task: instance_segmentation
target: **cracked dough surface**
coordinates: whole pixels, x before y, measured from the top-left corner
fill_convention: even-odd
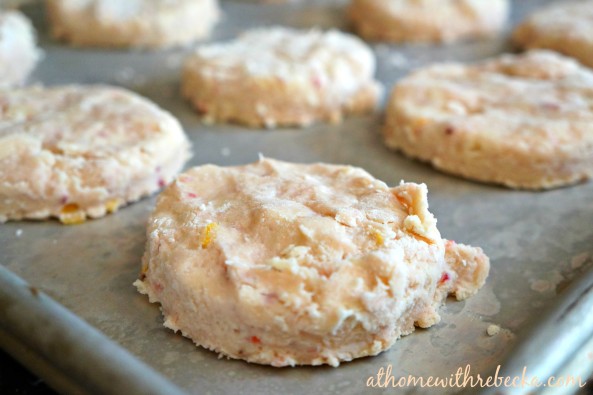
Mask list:
[[[349,9],[349,15],[356,31],[365,39],[398,42],[453,42],[461,39],[491,36],[501,31],[504,27],[508,18],[510,9],[509,0],[356,0],[352,0]]]
[[[430,162],[438,169],[470,179],[501,184],[514,188],[543,189],[572,184],[593,177],[593,72],[571,59],[550,51],[535,50],[521,55],[505,55],[479,63],[470,65],[455,63],[433,65],[413,73],[399,82],[394,88],[386,112],[385,141],[388,147],[400,150],[409,156]]]
[[[322,164],[302,165],[261,158],[257,163],[238,167],[200,166],[183,173],[160,196],[148,226],[148,237],[141,276],[135,284],[140,292],[148,295],[151,302],[160,302],[166,326],[192,339],[197,344],[228,357],[275,366],[314,365],[328,364],[336,367],[341,362],[379,353],[389,348],[399,337],[413,332],[415,327],[429,327],[440,320],[438,309],[447,294],[455,294],[459,300],[470,296],[484,284],[489,270],[489,260],[482,250],[442,239],[436,227],[436,220],[428,210],[426,185],[406,183],[391,189],[359,168]]]
[[[51,32],[54,37],[75,46],[160,48],[188,44],[196,40],[207,36],[219,17],[218,0],[46,0],[47,9]]]
[[[344,114],[372,112],[381,92],[379,84],[373,77],[376,65],[374,55],[370,48],[356,37],[337,31],[299,30],[277,27],[250,30],[231,42],[205,45],[199,48],[185,61],[182,79],[182,93],[203,116],[208,121],[226,122],[231,121],[254,127],[305,126],[317,121],[340,121]]]
[[[95,218],[117,210],[119,206],[152,193],[171,181],[189,157],[189,143],[176,119],[146,99],[123,89],[105,86],[65,86],[50,88],[35,87],[24,89],[0,90],[0,107],[2,114],[0,121],[0,221],[56,217],[65,223],[79,223],[90,217]]]

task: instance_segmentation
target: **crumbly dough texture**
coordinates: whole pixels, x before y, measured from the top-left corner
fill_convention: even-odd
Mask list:
[[[437,168],[453,174],[480,181],[501,184],[514,188],[542,189],[572,184],[590,178],[593,172],[593,72],[570,59],[549,51],[534,51],[521,55],[506,55],[473,65],[451,63],[431,66],[413,73],[398,83],[393,90],[386,112],[385,141],[389,147],[400,150],[409,156],[430,162]]]
[[[278,27],[251,30],[229,43],[204,45],[185,61],[182,80],[182,93],[204,117],[205,121],[232,121],[255,127],[270,127],[291,125],[305,126],[319,120],[340,121],[343,114],[371,112],[375,106],[381,91],[378,82],[373,79],[375,68],[375,58],[369,47],[357,38],[337,31],[322,32],[317,30],[303,31]]]
[[[36,46],[35,33],[30,21],[18,11],[0,11],[0,88],[23,84],[34,68],[40,57],[41,53]]]
[[[593,68],[593,0],[585,1],[567,1],[557,2],[536,12],[520,24],[515,30],[513,36],[515,43],[524,48],[541,48],[553,50],[575,58],[585,65]]]
[[[46,0],[47,9],[52,35],[57,39],[65,41],[75,46],[161,48],[188,44],[196,40],[207,36],[214,24],[219,20],[218,0],[52,0]]]
[[[0,90],[0,107],[2,111],[0,122],[0,221],[57,217],[65,224],[82,223],[87,217],[96,218],[117,210],[122,205],[154,192],[172,180],[189,157],[189,143],[176,119],[147,100],[123,89],[104,86],[65,86],[65,87]]]
[[[509,0],[352,0],[349,9],[349,15],[356,31],[365,39],[395,42],[453,42],[461,39],[476,38],[494,35],[503,29],[508,19],[510,9]]]
[[[399,337],[413,332],[416,326],[427,328],[441,320],[437,311],[447,294],[455,294],[460,300],[476,292],[484,283],[489,271],[489,261],[481,249],[460,245],[441,238],[433,216],[428,210],[426,185],[406,183],[391,189],[359,168],[322,164],[303,165],[263,159],[247,166],[225,168],[209,165],[194,168],[184,173],[161,194],[148,225],[148,238],[141,276],[135,284],[140,292],[148,295],[151,302],[160,302],[166,326],[192,339],[197,344],[227,357],[276,366],[313,365],[329,364],[336,367],[340,362],[377,354],[389,348]]]

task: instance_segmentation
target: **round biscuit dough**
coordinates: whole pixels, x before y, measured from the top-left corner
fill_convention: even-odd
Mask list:
[[[343,114],[372,112],[381,92],[378,82],[373,79],[375,68],[375,58],[369,47],[357,38],[337,31],[322,32],[317,30],[303,31],[278,27],[251,30],[229,43],[204,45],[186,60],[183,70],[182,83],[182,93],[204,117],[206,121],[226,122],[233,121],[254,127],[305,126],[319,120],[340,121]]]
[[[24,15],[17,11],[0,11],[0,88],[23,84],[34,68],[41,55],[35,43],[35,32],[30,22]]]
[[[379,353],[390,347],[399,337],[413,332],[416,326],[427,328],[439,321],[438,308],[449,293],[462,299],[474,294],[483,285],[489,271],[489,260],[480,249],[441,239],[434,217],[427,209],[427,187],[423,184],[403,184],[391,189],[359,168],[322,164],[303,165],[263,159],[247,166],[223,168],[209,165],[194,168],[182,174],[160,195],[147,229],[148,238],[140,279],[134,283],[140,292],[148,295],[150,301],[160,303],[166,326],[192,339],[197,344],[227,357],[276,366],[313,365],[327,364],[337,366],[341,362]]]
[[[503,29],[509,17],[510,5],[508,0],[352,0],[348,9],[349,16],[358,34],[366,39],[373,40],[395,42],[451,42],[463,39],[479,38],[495,35]]]
[[[188,44],[198,39],[206,37],[219,18],[218,0],[45,0],[50,24],[50,31],[55,38],[76,46],[103,47],[134,47],[154,49]]]
[[[387,107],[384,135],[387,146],[400,150],[412,157],[431,162],[436,168],[471,179],[500,184],[513,188],[544,189],[577,183],[593,176],[593,72],[570,59],[549,51],[533,51],[522,55],[507,55],[471,65],[453,63],[433,65],[413,73],[396,84]]]
[[[514,42],[524,48],[532,49],[537,48],[550,49],[575,58],[586,66],[593,67],[593,0],[577,1],[557,2],[531,15],[516,28],[513,35]]]
[[[178,121],[172,116],[144,98],[123,89],[104,86],[65,86],[65,87],[0,90],[0,107],[3,111],[0,120],[0,221],[57,217],[65,224],[82,223],[87,217],[96,218],[117,210],[122,205],[152,193],[171,181],[189,157],[189,143]]]

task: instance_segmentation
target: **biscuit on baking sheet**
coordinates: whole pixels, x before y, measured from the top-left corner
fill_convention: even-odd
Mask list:
[[[550,49],[575,58],[585,65],[593,68],[593,0],[575,1],[557,2],[531,15],[516,28],[513,35],[514,42],[525,48],[539,48]]]
[[[385,142],[389,147],[400,150],[412,157],[431,162],[436,168],[474,180],[501,184],[513,188],[546,189],[575,183],[593,177],[593,72],[571,59],[550,51],[535,50],[522,55],[505,55],[473,65],[454,63],[433,65],[413,73],[396,84],[386,110]]]
[[[349,7],[349,16],[358,34],[366,39],[372,40],[396,42],[451,42],[463,39],[469,39],[495,35],[503,29],[509,17],[510,5],[508,0],[352,0]]]
[[[26,79],[34,68],[41,54],[36,46],[35,33],[33,28],[29,20],[24,15],[17,11],[0,11],[0,88],[17,85],[24,83]]]
[[[416,326],[426,328],[440,321],[438,309],[449,293],[462,300],[477,292],[484,283],[489,271],[489,260],[482,250],[442,239],[436,227],[436,220],[428,210],[426,185],[407,183],[391,188],[359,168],[322,164],[295,164],[262,158],[256,163],[238,167],[200,166],[184,172],[159,197],[147,229],[148,238],[140,279],[134,283],[140,292],[148,295],[150,301],[160,303],[166,326],[192,339],[197,344],[227,357],[276,366],[338,364],[357,358],[377,354],[389,348],[399,337],[412,333]]]
[[[105,86],[65,86],[65,87],[0,90],[0,101],[2,112],[0,119],[0,221],[55,217],[65,224],[82,223],[87,217],[96,218],[115,211],[121,206],[154,192],[172,180],[189,156],[189,143],[176,119],[144,98],[123,89]]]
[[[69,43],[75,46],[161,48],[188,44],[196,40],[207,36],[219,17],[218,0],[46,0],[51,33],[55,38]]]
[[[185,61],[182,79],[182,93],[204,117],[206,121],[226,122],[231,121],[254,127],[305,126],[317,121],[340,121],[344,114],[372,112],[380,96],[380,84],[374,80],[375,64],[374,54],[369,47],[356,37],[338,31],[298,30],[280,27],[254,29],[227,43],[210,44],[200,47]]]

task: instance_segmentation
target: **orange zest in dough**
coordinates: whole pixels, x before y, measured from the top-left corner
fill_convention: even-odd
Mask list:
[[[79,206],[75,203],[70,203],[65,205],[64,205],[61,210],[61,213],[64,214],[70,214],[79,211]]]
[[[429,120],[421,117],[414,120],[413,121],[413,127],[419,129],[417,128],[422,128],[428,124],[429,122]]]
[[[431,239],[411,231],[408,231],[408,233],[418,240],[422,241],[430,245],[436,244],[434,243],[436,242]]]
[[[111,199],[106,202],[105,207],[107,211],[107,212],[112,213],[118,210],[118,209],[120,205],[120,200],[118,199]]]
[[[206,248],[211,244],[214,239],[216,235],[216,229],[218,225],[215,223],[209,223],[205,228],[202,238],[201,242],[201,246],[202,248]]]
[[[143,259],[141,271],[139,277],[139,278],[142,282],[146,277],[146,274],[148,270],[148,261],[144,260]]]
[[[377,245],[381,247],[384,243],[384,238],[383,234],[376,230],[373,230],[372,233],[373,236]]]
[[[78,205],[74,203],[70,203],[65,205],[61,209],[59,218],[62,223],[67,225],[71,225],[83,223],[86,219],[86,215],[84,211],[80,209]]]
[[[396,194],[394,194],[394,195],[399,203],[409,212],[410,211],[410,207],[407,201],[402,197]]]

